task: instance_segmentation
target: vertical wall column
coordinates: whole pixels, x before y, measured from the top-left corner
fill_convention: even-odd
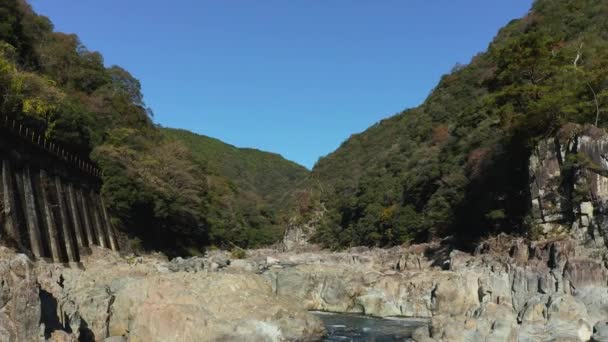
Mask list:
[[[55,186],[57,198],[57,206],[58,204],[62,231],[63,241],[68,259],[68,261],[78,261],[78,257],[77,252],[75,248],[69,224],[70,220],[68,215],[66,203],[65,198],[64,188],[60,177],[56,176],[55,179]]]
[[[0,243],[27,254],[31,259],[42,259],[57,262],[78,262],[83,254],[88,254],[88,247],[94,245],[115,250],[119,249],[118,241],[98,190],[102,181],[100,171],[85,157],[80,158],[67,152],[54,142],[46,140],[33,129],[25,124],[1,115],[0,130]]]
[[[90,207],[93,218],[94,228],[96,232],[99,243],[99,247],[100,246],[104,248],[107,248],[107,245],[104,232],[105,230],[101,223],[97,202],[95,199],[95,193],[91,190],[89,198],[90,203]]]
[[[76,193],[79,204],[81,214],[82,212],[83,223],[84,229],[86,233],[88,245],[90,246],[95,244],[94,237],[92,231],[90,218],[88,205],[84,197],[81,189],[76,189]]]
[[[111,249],[115,251],[118,251],[119,249],[116,236],[116,233],[109,217],[105,203],[102,196],[100,194],[100,202],[102,213],[103,219],[105,223],[106,229],[108,233],[109,240]]]
[[[97,210],[99,218],[99,225],[101,229],[102,234],[106,243],[107,248],[110,248],[114,250],[112,238],[110,228],[106,218],[103,205],[101,200],[101,196],[94,192],[92,192],[91,195],[94,204]]]
[[[14,241],[17,245],[21,246],[21,235],[19,230],[16,207],[16,196],[15,187],[13,181],[13,172],[9,160],[2,160],[2,179],[0,185],[0,192],[2,195],[2,209],[4,221],[4,232],[9,240]]]
[[[85,236],[83,236],[82,225],[79,214],[79,211],[74,190],[72,183],[68,183],[67,188],[67,194],[68,198],[67,203],[70,213],[72,226],[73,226],[76,238],[76,242],[79,249],[88,245],[87,241]]]
[[[41,199],[40,197],[42,208],[44,221],[46,229],[49,247],[53,261],[57,262],[61,262],[61,251],[60,240],[54,214],[52,210],[50,192],[51,186],[49,178],[44,170],[40,170],[40,181]]]
[[[91,188],[91,184],[84,182],[82,187],[65,181],[62,177],[38,168],[34,169],[19,159],[17,162],[0,156],[0,239],[21,251],[29,250],[35,259],[48,258],[54,262],[79,261],[82,249],[93,244],[118,251],[119,247],[116,234],[112,225],[102,197]]]
[[[25,213],[26,223],[27,228],[30,241],[30,248],[35,257],[39,258],[43,257],[43,247],[39,224],[39,220],[33,188],[32,179],[29,166],[25,166],[22,172],[21,177],[23,192],[23,205]]]

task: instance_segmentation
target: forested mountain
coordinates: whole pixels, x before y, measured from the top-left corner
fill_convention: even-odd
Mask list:
[[[204,172],[208,189],[207,200],[212,201],[211,212],[207,212],[206,220],[215,228],[212,232],[212,241],[229,241],[241,246],[258,246],[275,242],[282,235],[287,219],[286,204],[290,191],[301,185],[309,175],[309,171],[304,167],[285,159],[280,155],[247,148],[238,148],[216,139],[181,130],[163,128],[163,134],[168,140],[178,142],[186,146],[194,163]]]
[[[287,191],[298,178],[306,175],[306,170],[282,159],[254,152],[232,152],[226,147],[227,158],[221,159],[212,153],[223,153],[221,144],[200,140],[211,149],[207,155],[194,145],[194,137],[167,131],[166,136],[153,122],[150,111],[145,105],[138,80],[118,66],[105,67],[101,54],[88,50],[75,35],[55,32],[48,18],[37,15],[25,0],[0,0],[0,110],[69,150],[91,160],[103,170],[102,192],[115,223],[135,242],[141,243],[144,247],[164,250],[171,254],[195,253],[207,245],[230,246],[235,243],[245,247],[272,242],[281,237],[276,203],[268,199]],[[243,163],[230,159],[244,157],[248,161]],[[270,182],[271,175],[277,183]]]
[[[177,130],[157,128],[143,100],[139,82],[125,70],[117,66],[105,67],[101,54],[87,50],[75,35],[54,32],[51,21],[34,13],[25,0],[0,0],[0,110],[77,154],[89,158],[103,170],[102,193],[117,226],[142,245],[176,254],[195,253],[206,245],[253,247],[277,241],[285,224],[284,210],[287,202],[296,206],[303,217],[317,205],[327,211],[314,239],[333,248],[357,245],[387,246],[449,234],[465,240],[500,231],[527,233],[528,159],[533,144],[569,123],[608,125],[606,108],[608,97],[608,3],[604,0],[536,0],[529,14],[503,28],[485,52],[475,56],[468,65],[458,66],[442,80],[421,106],[401,112],[348,139],[338,150],[319,161],[310,175],[304,168],[271,154],[232,147],[216,140]]]
[[[463,241],[499,231],[527,233],[527,206],[528,158],[532,147],[538,139],[554,133],[567,123],[608,125],[608,2],[604,0],[538,0],[525,18],[513,21],[500,31],[486,52],[478,55],[466,66],[458,66],[449,74],[444,76],[431,94],[420,107],[406,110],[377,124],[360,134],[353,135],[335,152],[320,160],[313,170],[313,183],[308,187],[320,197],[328,211],[323,224],[318,230],[316,240],[328,246],[374,245],[387,246],[437,236],[453,235]]]

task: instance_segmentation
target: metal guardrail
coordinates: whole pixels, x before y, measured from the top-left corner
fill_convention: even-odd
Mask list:
[[[62,146],[47,139],[33,129],[27,127],[5,114],[0,113],[0,127],[4,127],[16,135],[45,150],[56,157],[74,166],[84,172],[92,176],[100,178],[102,174],[100,169],[99,169],[89,162],[72,153],[66,151]]]

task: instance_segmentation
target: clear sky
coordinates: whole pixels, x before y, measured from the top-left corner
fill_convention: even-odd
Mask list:
[[[443,75],[457,63],[467,63],[475,54],[484,50],[500,28],[511,20],[526,14],[533,0],[162,0],[29,0],[36,11],[51,18],[59,32],[77,33],[88,48],[103,53],[107,65],[121,65],[141,80],[146,103],[155,111],[155,121],[166,127],[185,128],[242,147],[252,147],[278,153],[310,168],[318,158],[335,150],[349,135],[362,131],[379,120],[421,103]]]

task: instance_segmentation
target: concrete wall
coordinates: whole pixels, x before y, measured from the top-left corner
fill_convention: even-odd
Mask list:
[[[37,258],[47,258],[55,262],[77,262],[92,244],[117,250],[116,234],[112,226],[102,199],[99,195],[100,182],[98,171],[89,164],[67,154],[59,147],[41,140],[34,135],[22,134],[17,130],[0,123],[0,243],[14,247],[21,251],[30,253]]]

